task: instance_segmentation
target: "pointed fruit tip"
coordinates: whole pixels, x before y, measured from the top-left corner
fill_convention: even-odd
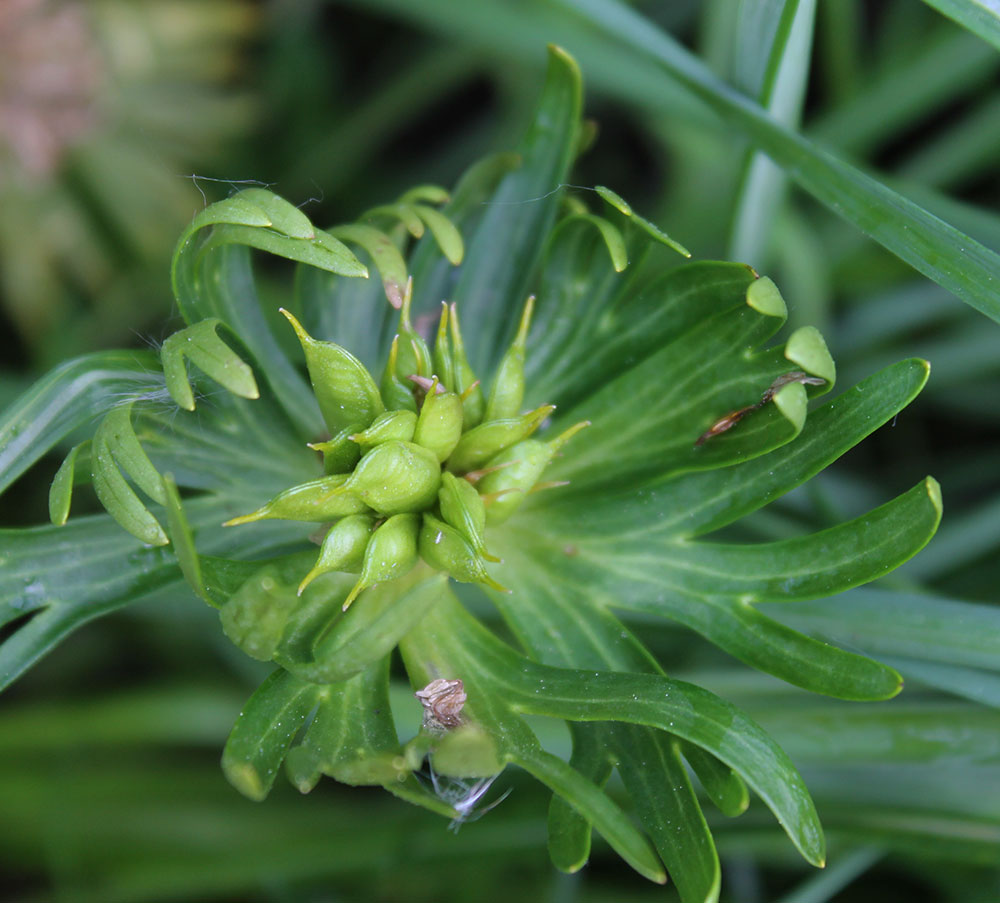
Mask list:
[[[342,611],[346,612],[360,594],[365,588],[359,580],[352,589],[345,600],[342,606]]]
[[[480,580],[480,582],[500,593],[508,594],[512,594],[512,590],[505,587],[491,577],[487,575]]]
[[[514,347],[523,347],[526,343],[536,299],[534,294],[528,296],[525,303],[519,325],[519,329],[514,341]]]
[[[294,315],[284,308],[279,308],[279,312],[289,321],[301,343],[305,343],[312,340],[299,321]]]

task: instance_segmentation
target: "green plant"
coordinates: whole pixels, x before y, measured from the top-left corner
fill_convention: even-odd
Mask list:
[[[425,186],[327,233],[271,193],[256,188],[204,209],[181,237],[173,262],[174,290],[187,326],[154,353],[102,353],[64,364],[11,407],[0,426],[4,486],[55,445],[98,429],[72,448],[50,489],[51,527],[3,531],[2,619],[14,628],[0,649],[0,678],[5,686],[80,624],[183,577],[219,613],[226,635],[252,657],[280,665],[247,703],[227,743],[222,766],[233,785],[252,798],[266,797],[282,764],[303,792],[327,774],[348,784],[372,784],[454,819],[470,816],[493,775],[513,762],[556,791],[549,817],[549,850],[558,867],[573,872],[588,859],[592,826],[638,871],[662,882],[662,860],[685,900],[716,899],[721,876],[713,839],[684,762],[726,816],[746,810],[750,787],[765,801],[807,861],[824,863],[824,840],[809,793],[789,758],[753,720],[713,693],[674,678],[611,610],[628,610],[676,620],[755,668],[815,692],[850,700],[887,700],[902,684],[894,669],[799,633],[758,611],[755,605],[828,596],[881,576],[922,548],[937,528],[941,498],[932,479],[856,519],[809,535],[762,543],[704,540],[808,480],[907,404],[926,382],[927,365],[916,359],[889,366],[812,411],[808,400],[831,389],[837,373],[821,335],[808,325],[767,346],[786,319],[786,307],[774,284],[740,263],[698,262],[675,266],[671,240],[606,188],[601,215],[560,194],[581,141],[579,77],[573,60],[553,49],[542,100],[517,154],[489,158],[467,172],[440,213],[444,193]],[[401,745],[389,707],[390,656],[397,645],[412,686],[455,679],[449,711],[429,700],[422,730]],[[276,312],[257,305],[250,248],[297,262],[290,308],[313,388],[303,380],[293,333]],[[317,573],[313,523],[361,517],[341,557],[324,547],[324,564],[358,572]],[[571,724],[574,751],[568,763],[542,747],[524,715],[548,716]],[[67,519],[74,485],[90,482],[108,514]],[[603,788],[615,767],[643,825],[641,833]],[[431,351],[411,322],[432,323],[442,296],[454,303]],[[474,374],[497,374],[478,411]],[[520,309],[529,292],[536,294],[534,319]]]

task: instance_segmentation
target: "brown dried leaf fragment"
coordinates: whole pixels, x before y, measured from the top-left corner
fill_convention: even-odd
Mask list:
[[[423,725],[424,729],[434,731],[450,730],[460,725],[463,721],[461,713],[467,698],[462,680],[458,679],[451,680],[440,678],[432,681],[414,694],[420,701],[424,708]]]

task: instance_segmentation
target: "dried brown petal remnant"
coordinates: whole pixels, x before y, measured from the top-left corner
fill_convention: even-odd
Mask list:
[[[822,385],[827,381],[821,378],[810,376],[800,371],[794,371],[778,377],[764,393],[759,402],[733,411],[725,415],[718,420],[704,433],[695,441],[695,446],[700,446],[713,437],[729,430],[750,413],[762,407],[772,400],[777,391],[784,386],[791,383],[800,383],[806,385]]]
[[[424,707],[423,725],[425,729],[436,730],[449,729],[459,726],[462,722],[461,712],[467,698],[462,680],[435,679],[414,694]]]

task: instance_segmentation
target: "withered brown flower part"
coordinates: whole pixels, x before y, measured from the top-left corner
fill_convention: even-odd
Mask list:
[[[438,731],[455,728],[462,723],[461,713],[467,698],[462,680],[458,679],[451,680],[439,678],[432,681],[414,694],[420,701],[424,708],[423,728]]]
[[[827,381],[819,377],[810,376],[802,371],[793,371],[777,377],[763,394],[759,402],[728,413],[713,423],[711,427],[696,440],[695,447],[700,446],[713,437],[729,430],[750,413],[762,407],[772,400],[777,391],[786,385],[793,383],[800,383],[806,385],[823,385]]]

